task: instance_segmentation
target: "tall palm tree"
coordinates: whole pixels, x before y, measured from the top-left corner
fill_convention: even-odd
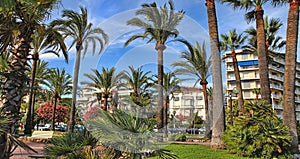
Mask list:
[[[5,83],[3,89],[3,94],[6,100],[3,105],[2,110],[5,114],[12,122],[9,123],[9,128],[5,130],[9,133],[14,134],[16,129],[17,123],[19,119],[19,112],[22,98],[25,94],[24,90],[28,81],[28,77],[25,73],[27,69],[27,64],[31,47],[32,36],[37,26],[44,20],[48,17],[50,12],[53,8],[54,4],[57,4],[58,0],[52,0],[40,2],[35,0],[25,0],[27,1],[19,0],[4,0],[0,2],[1,8],[0,15],[0,19],[2,23],[0,25],[0,54],[2,54],[5,50],[9,49],[9,51],[13,52],[12,60],[11,60],[8,71],[6,73],[6,78]],[[0,154],[3,154],[2,158],[8,158],[9,156],[8,149],[5,148],[6,138],[2,134],[0,137]]]
[[[78,84],[78,79],[80,64],[80,59],[83,52],[83,57],[87,53],[88,47],[91,41],[93,48],[92,50],[94,54],[96,50],[96,45],[98,42],[99,50],[100,54],[104,47],[108,42],[108,37],[102,29],[97,27],[92,29],[93,24],[88,22],[88,14],[86,8],[80,7],[81,14],[71,10],[64,10],[62,16],[64,19],[54,20],[50,25],[59,29],[66,37],[70,36],[73,40],[70,49],[75,44],[76,52],[76,60],[74,66],[73,84],[72,103],[69,125],[68,126],[68,131],[73,132],[75,122],[76,104],[76,96]]]
[[[41,85],[45,84],[45,80],[47,77],[50,69],[46,68],[48,67],[48,62],[38,60],[35,67],[35,74],[34,72],[35,77],[34,81],[34,85],[31,86],[35,89],[33,89],[33,93],[31,99],[32,100],[31,107],[31,122],[33,126],[34,124],[33,125],[34,119],[34,112],[35,114],[34,108],[35,104],[35,100],[39,93],[40,92],[45,92],[44,88],[41,87]],[[33,67],[33,63],[32,61],[29,65],[29,70],[31,70],[31,73],[29,74],[32,74]],[[43,93],[39,94],[45,96],[45,94]],[[28,106],[30,101],[29,99]],[[26,130],[26,125],[25,128]]]
[[[87,78],[91,80],[91,82],[82,82],[82,84],[84,84],[91,88],[101,92],[101,95],[104,100],[104,110],[107,111],[108,111],[108,99],[111,95],[111,91],[119,85],[119,81],[123,76],[122,72],[118,74],[117,75],[116,70],[114,67],[110,69],[102,67],[101,73],[97,70],[92,70],[94,74],[84,74]]]
[[[39,61],[39,54],[52,53],[57,54],[55,55],[59,56],[59,51],[62,51],[67,63],[68,60],[67,49],[65,45],[64,40],[61,34],[52,28],[50,27],[46,28],[45,26],[40,26],[35,31],[33,35],[32,46],[33,50],[31,51],[33,52],[32,57],[32,65],[31,74],[30,91],[29,98],[27,115],[24,134],[31,134],[32,126],[32,111],[34,104],[33,106],[34,87],[37,64]]]
[[[299,1],[297,0],[285,1],[287,0],[273,0],[275,6],[279,4],[285,3],[289,3],[289,9],[287,22],[286,43],[285,63],[284,86],[284,106],[283,123],[290,128],[290,130],[293,140],[292,145],[293,143],[293,151],[294,153],[298,153],[298,141],[297,124],[295,110],[295,77],[296,71],[297,49],[298,40],[299,18]]]
[[[157,115],[158,119],[158,123],[157,128],[160,130],[163,126],[163,67],[163,52],[166,48],[165,44],[167,40],[171,37],[177,37],[179,33],[176,27],[182,19],[185,13],[184,11],[179,11],[175,13],[174,5],[172,1],[169,1],[169,10],[165,4],[162,8],[158,8],[155,2],[150,4],[142,4],[142,8],[136,11],[136,15],[144,15],[145,19],[138,18],[134,18],[126,22],[129,25],[136,26],[144,29],[144,33],[138,34],[133,36],[126,41],[124,45],[126,46],[133,41],[140,38],[144,39],[149,38],[149,42],[155,41],[155,49],[157,50],[158,62],[158,100],[157,98],[158,104],[158,113]]]
[[[167,72],[169,73],[164,73],[163,78],[163,86],[165,97],[164,116],[164,120],[165,134],[167,137],[167,130],[168,114],[168,110],[170,102],[170,95],[173,95],[174,90],[175,91],[179,91],[180,87],[179,88],[179,84],[181,81],[180,79],[176,77],[174,72]]]
[[[56,110],[57,100],[60,100],[62,95],[67,95],[72,93],[72,78],[70,74],[66,73],[65,69],[60,70],[57,68],[49,71],[49,73],[45,83],[49,90],[51,91],[52,95],[52,99],[54,103],[52,118],[51,130],[54,130],[55,122],[55,118]]]
[[[239,34],[235,31],[237,30],[235,29],[231,31],[230,30],[228,35],[226,34],[221,34],[221,40],[222,38],[221,44],[222,50],[227,51],[225,50],[230,49],[233,62],[234,72],[236,81],[236,85],[238,90],[238,98],[239,112],[242,113],[243,111],[243,106],[244,104],[242,87],[240,73],[238,65],[238,63],[235,50],[241,48],[241,46],[245,41],[247,38],[247,36],[243,36],[243,33]]]
[[[207,57],[206,46],[204,42],[201,47],[197,41],[195,46],[193,46],[187,42],[184,43],[188,46],[189,50],[187,51],[182,52],[181,59],[182,57],[185,61],[176,62],[171,65],[174,67],[179,67],[174,71],[176,74],[187,75],[195,77],[196,77],[194,86],[199,83],[202,87],[203,94],[204,96],[205,106],[205,115],[206,121],[205,125],[206,131],[205,135],[206,134],[207,136],[210,131],[210,126],[209,119],[208,106],[207,85],[208,84],[207,79],[210,75],[211,60],[210,56],[209,58]]]
[[[213,122],[212,133],[211,148],[215,149],[219,148],[223,148],[222,141],[222,134],[224,133],[225,129],[225,123],[224,116],[225,118],[224,105],[223,88],[221,66],[221,61],[219,45],[219,40],[218,29],[216,11],[215,5],[215,1],[213,0],[206,0],[205,3],[207,10],[208,24],[210,40],[210,44],[212,63],[213,96]]]
[[[134,91],[133,92],[131,96],[131,99],[133,99],[133,102],[138,105],[141,106],[145,103],[140,100],[145,100],[141,98],[144,97],[145,97],[146,94],[148,89],[152,86],[152,83],[150,83],[150,79],[149,74],[152,72],[150,71],[144,72],[142,66],[136,69],[135,70],[133,66],[129,66],[129,68],[130,72],[126,71],[125,72],[123,79],[125,80],[126,87],[130,87],[128,88]]]
[[[264,19],[264,23],[266,38],[266,50],[268,57],[275,56],[277,55],[276,52],[278,50],[285,46],[286,42],[285,40],[282,40],[282,37],[277,35],[277,34],[279,30],[283,25],[279,18],[271,18],[269,21],[268,17],[265,17]],[[244,48],[249,51],[257,55],[257,32],[255,28],[253,27],[251,27],[245,30],[245,31],[249,36],[249,45],[246,45]]]
[[[248,0],[243,1],[235,0],[222,0],[222,3],[227,3],[233,7],[235,9],[239,8],[240,9],[244,9],[248,12],[244,15],[248,23],[254,20],[256,21],[257,39],[257,43],[258,63],[260,79],[261,94],[261,98],[269,103],[271,103],[271,93],[270,88],[269,77],[268,70],[268,63],[266,49],[266,39],[264,27],[264,22],[263,15],[264,11],[262,7],[267,1],[268,0],[258,0],[254,1]]]

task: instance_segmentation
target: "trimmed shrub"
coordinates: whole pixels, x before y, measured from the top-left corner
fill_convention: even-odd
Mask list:
[[[233,125],[228,127],[223,137],[223,141],[226,147],[230,152],[235,153],[241,156],[253,157],[272,158],[276,157],[283,158],[290,156],[290,149],[292,139],[289,131],[288,127],[284,126],[283,124],[273,111],[271,106],[265,102],[257,101],[259,102],[247,103],[245,104],[244,109],[245,110],[243,114],[235,119]]]

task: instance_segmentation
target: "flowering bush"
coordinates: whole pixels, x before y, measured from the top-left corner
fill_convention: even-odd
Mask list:
[[[52,118],[54,105],[52,103],[48,102],[43,102],[45,103],[40,104],[39,108],[37,109],[37,113],[40,118],[46,122],[51,122]],[[56,108],[55,122],[63,122],[66,118],[68,115],[68,108],[66,106],[62,106],[58,104],[57,103]]]

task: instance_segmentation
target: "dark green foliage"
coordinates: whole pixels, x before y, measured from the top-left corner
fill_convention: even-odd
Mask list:
[[[69,159],[75,159],[82,158],[83,154],[82,154],[84,146],[89,146],[93,147],[96,146],[97,140],[91,135],[87,132],[82,131],[76,131],[78,132],[68,133],[64,136],[60,138],[53,138],[52,143],[46,147],[46,153],[49,157],[50,158],[56,159],[60,156],[64,156],[68,158]]]
[[[288,127],[284,126],[277,116],[275,114],[272,109],[270,105],[265,102],[257,101],[259,102],[250,102],[245,104],[245,114],[234,119],[234,122],[233,126],[229,126],[223,136],[223,141],[226,147],[230,152],[237,153],[238,155],[250,157],[261,157],[265,158],[282,157],[288,157],[290,153],[289,149],[291,145],[291,138],[290,133]]]

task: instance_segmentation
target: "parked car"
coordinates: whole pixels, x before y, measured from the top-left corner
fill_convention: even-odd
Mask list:
[[[184,128],[183,130],[178,128],[168,128],[168,133],[184,133],[185,132]]]
[[[201,130],[200,132],[200,129],[194,128],[189,128],[185,130],[187,131],[186,132],[190,134],[200,134]]]
[[[75,125],[74,127],[74,131],[82,131],[86,128],[82,125]]]
[[[55,128],[56,132],[57,131],[65,132],[67,129],[67,125],[56,125]]]
[[[43,131],[50,130],[51,124],[37,124],[39,125],[35,125],[34,129],[37,130]]]

